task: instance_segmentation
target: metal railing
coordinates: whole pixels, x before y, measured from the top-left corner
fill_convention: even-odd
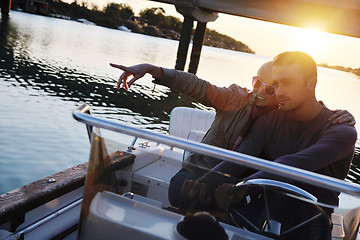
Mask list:
[[[52,220],[65,213],[80,205],[81,204],[83,199],[81,198],[80,198],[63,207],[58,210],[35,222],[19,230],[14,233],[10,233],[2,238],[0,240],[8,240],[19,239],[23,239],[24,235],[31,232],[32,231],[41,226],[48,223]]]
[[[121,133],[153,141],[191,151],[200,154],[239,164],[248,167],[278,175],[320,187],[334,191],[344,192],[360,198],[360,185],[331,177],[285,165],[240,153],[217,147],[205,144],[168,135],[159,134],[146,130],[139,129],[92,116],[81,111],[84,109],[88,110],[87,105],[83,105],[73,111],[73,117],[78,121],[84,123],[88,126],[94,126]]]

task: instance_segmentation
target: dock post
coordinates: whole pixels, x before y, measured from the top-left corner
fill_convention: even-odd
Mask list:
[[[185,16],[184,19],[182,26],[181,33],[178,50],[175,69],[183,71],[184,70],[187,56],[188,49],[192,34],[193,24],[194,20],[193,18],[189,16]]]
[[[11,5],[11,0],[1,0],[0,6],[1,10],[2,19],[5,20],[9,18],[10,9]]]
[[[199,63],[201,52],[205,36],[206,30],[206,24],[208,23],[197,22],[197,26],[195,32],[193,40],[193,44],[192,51],[191,55],[189,68],[188,72],[195,74],[196,74]]]
[[[175,0],[175,4],[176,10],[184,16],[183,27],[182,25],[180,40],[178,49],[175,69],[184,71],[187,55],[187,53],[191,38],[192,34],[193,22],[197,20],[197,25],[193,41],[193,45],[190,64],[189,67],[189,72],[196,73],[198,67],[200,56],[201,51],[204,39],[206,27],[206,23],[210,21],[215,21],[218,17],[218,13],[204,10],[196,6],[196,2],[193,0]]]

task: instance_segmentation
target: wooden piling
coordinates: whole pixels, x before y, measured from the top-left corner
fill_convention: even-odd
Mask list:
[[[11,0],[2,0],[0,1],[1,13],[2,19],[7,19],[9,16],[11,5]]]
[[[181,31],[181,33],[178,50],[176,62],[175,69],[184,71],[187,55],[187,54],[191,38],[193,26],[194,19],[191,17],[185,16],[184,19]]]
[[[205,36],[206,29],[206,25],[207,23],[198,22],[197,25],[194,36],[193,41],[192,53],[191,54],[190,63],[188,72],[195,74],[196,74],[199,63],[201,52]]]

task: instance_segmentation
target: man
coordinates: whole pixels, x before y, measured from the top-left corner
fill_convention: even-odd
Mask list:
[[[277,89],[276,94],[280,107],[261,117],[256,121],[247,136],[236,150],[249,155],[261,157],[275,162],[292,166],[341,179],[345,179],[350,167],[353,156],[357,134],[355,128],[346,124],[333,124],[327,120],[332,112],[317,101],[315,94],[315,89],[317,82],[316,62],[308,55],[302,52],[284,52],[273,59],[272,83]],[[223,161],[200,179],[202,188],[197,184],[183,188],[188,197],[192,198],[204,189],[204,184],[212,190],[224,182],[224,178],[215,175],[216,170],[244,180],[259,178],[264,178],[287,181],[306,190],[316,196],[319,202],[334,205],[338,204],[338,193],[312,186],[266,172],[260,171],[250,174],[247,168]],[[298,206],[291,208],[299,213],[305,210]],[[330,215],[332,209],[325,209],[326,214]],[[319,239],[315,233],[311,239]],[[299,235],[304,240],[304,235]]]

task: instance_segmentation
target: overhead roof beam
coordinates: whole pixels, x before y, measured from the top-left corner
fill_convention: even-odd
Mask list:
[[[323,31],[356,37],[360,37],[360,0],[158,0],[157,2],[169,3],[178,6],[188,6],[190,5],[198,7],[206,11],[216,12],[245,17],[305,28],[317,28]]]

